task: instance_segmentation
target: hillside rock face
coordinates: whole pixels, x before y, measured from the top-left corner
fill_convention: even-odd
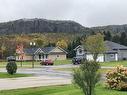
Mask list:
[[[78,33],[79,32],[83,32],[86,28],[79,24],[73,21],[61,21],[53,20],[39,19],[35,18],[37,19],[22,19],[8,22],[4,23],[0,23],[0,34],[21,34],[21,33],[25,34],[34,33],[53,32],[65,32],[63,33],[70,32],[74,32]]]

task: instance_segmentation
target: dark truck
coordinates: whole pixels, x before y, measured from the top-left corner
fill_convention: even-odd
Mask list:
[[[82,58],[80,58],[74,57],[72,60],[72,62],[74,65],[81,64]]]

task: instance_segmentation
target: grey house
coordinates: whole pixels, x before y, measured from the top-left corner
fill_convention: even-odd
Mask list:
[[[97,61],[101,62],[114,61],[123,60],[127,59],[127,47],[123,45],[120,45],[120,44],[109,41],[105,41],[104,43],[105,43],[106,50],[103,54],[99,54],[99,55],[97,59]],[[77,46],[74,50],[76,51],[76,57],[81,58],[86,58],[88,60],[93,60],[93,58],[92,54],[84,49],[82,45]]]

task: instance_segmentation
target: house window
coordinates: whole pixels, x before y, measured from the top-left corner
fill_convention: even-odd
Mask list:
[[[79,53],[82,54],[82,49],[79,49]]]
[[[110,54],[110,58],[115,58],[114,54]]]

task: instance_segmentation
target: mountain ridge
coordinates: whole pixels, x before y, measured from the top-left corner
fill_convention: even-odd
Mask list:
[[[23,18],[25,19],[21,19],[5,22],[0,23],[0,35],[17,34],[23,34],[40,33],[46,33],[44,32],[49,33],[83,33],[88,34],[94,32],[96,32],[101,31],[99,32],[109,31],[113,33],[117,33],[126,32],[127,34],[127,24],[119,25],[110,25],[104,26],[90,27],[86,27],[74,21],[70,20],[51,20],[40,18],[35,18],[29,19]]]
[[[35,18],[33,19],[21,19],[7,22],[3,23],[5,22],[0,23],[0,33],[3,34],[10,34],[15,33],[13,34],[17,33],[16,34],[24,33],[23,34],[35,33],[39,33],[50,32],[48,33],[57,32],[66,32],[64,33],[73,32],[83,32],[86,28],[86,30],[89,29],[85,27],[78,23],[74,21],[68,20],[53,20],[41,19]]]

